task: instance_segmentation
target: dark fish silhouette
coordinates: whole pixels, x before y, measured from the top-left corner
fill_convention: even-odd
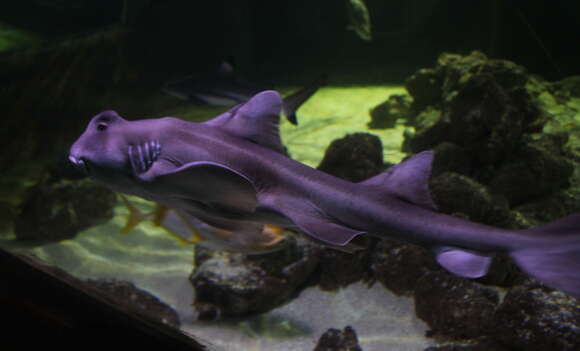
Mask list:
[[[217,106],[233,106],[247,101],[256,94],[267,89],[255,83],[241,79],[235,76],[232,65],[227,62],[223,62],[217,71],[207,74],[196,76],[189,76],[166,84],[162,89],[166,93],[184,100],[190,100],[198,103]],[[297,125],[296,110],[318,90],[322,86],[326,84],[326,76],[322,75],[310,84],[287,96],[283,99],[282,108],[282,112],[291,123]]]
[[[210,226],[231,232],[240,244],[249,246],[262,243],[264,224],[296,228],[317,239],[333,245],[345,245],[356,236],[366,234],[416,243],[429,248],[435,253],[437,261],[448,270],[462,277],[475,278],[485,275],[491,263],[491,253],[507,252],[523,270],[548,285],[580,298],[580,213],[535,229],[515,231],[497,228],[438,213],[428,190],[428,184],[433,156],[431,151],[422,152],[378,175],[363,182],[354,183],[340,179],[297,162],[284,155],[278,132],[279,114],[283,102],[276,91],[265,91],[227,112],[203,123],[192,123],[170,117],[145,120],[127,121],[112,111],[106,111],[94,117],[70,151],[70,161],[86,170],[91,177],[117,191],[140,196],[167,206]]]

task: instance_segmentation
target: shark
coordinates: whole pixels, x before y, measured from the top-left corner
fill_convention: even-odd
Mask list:
[[[233,106],[247,101],[255,95],[265,89],[260,85],[254,82],[237,77],[232,63],[225,61],[220,64],[217,70],[200,75],[193,75],[166,83],[162,88],[162,91],[170,95],[184,100],[193,101],[200,104],[219,106]],[[318,90],[322,86],[326,84],[327,76],[324,74],[318,77],[309,84],[283,98],[282,109],[282,113],[292,124],[297,125],[296,110]]]
[[[576,214],[536,228],[524,230],[507,230],[440,213],[429,192],[428,184],[434,155],[433,151],[420,152],[380,174],[361,182],[353,183],[317,170],[292,159],[285,155],[278,128],[283,100],[278,92],[269,90],[259,93],[247,101],[208,121],[195,123],[172,117],[128,121],[113,111],[105,111],[93,117],[85,130],[70,148],[69,160],[95,180],[118,192],[139,196],[175,210],[185,217],[215,230],[229,233],[227,238],[236,241],[238,247],[261,247],[273,240],[263,232],[267,225],[298,230],[324,243],[338,247],[346,245],[356,236],[365,235],[394,239],[424,246],[432,251],[438,263],[450,272],[465,278],[479,278],[487,273],[495,253],[508,253],[521,269],[545,284],[580,298],[580,214]]]

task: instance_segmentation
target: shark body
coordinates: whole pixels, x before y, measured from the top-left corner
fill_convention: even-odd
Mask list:
[[[91,177],[116,191],[140,196],[176,210],[211,227],[232,232],[231,238],[241,247],[259,245],[264,239],[261,234],[265,224],[294,228],[331,245],[345,245],[358,235],[373,235],[384,238],[393,238],[422,245],[432,250],[440,264],[448,270],[462,277],[477,278],[486,274],[491,262],[491,253],[502,252],[510,254],[522,269],[548,285],[580,298],[580,215],[574,215],[536,229],[519,231],[507,230],[476,223],[437,212],[428,190],[433,152],[425,151],[364,182],[352,183],[314,169],[291,159],[285,155],[278,133],[278,124],[282,101],[277,91],[265,91],[225,113],[203,123],[193,123],[170,117],[149,120],[127,121],[112,111],[103,112],[92,119],[86,130],[71,148],[69,159],[78,166],[86,169]]]

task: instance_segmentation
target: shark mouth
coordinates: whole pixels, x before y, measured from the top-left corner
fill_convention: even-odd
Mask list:
[[[129,158],[134,174],[141,174],[149,170],[153,164],[159,157],[161,153],[161,146],[158,140],[151,140],[139,145],[129,145],[128,150],[128,154]]]

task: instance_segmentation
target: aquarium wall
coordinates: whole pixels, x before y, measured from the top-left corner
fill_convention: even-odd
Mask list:
[[[45,346],[105,348],[99,341],[126,335],[127,346],[170,345],[176,348],[216,350],[580,350],[580,253],[577,214],[580,210],[580,93],[578,33],[580,6],[573,2],[526,2],[429,0],[400,2],[379,0],[259,1],[55,1],[25,0],[0,5],[0,135],[2,139],[0,190],[0,302],[9,324],[0,348]],[[24,328],[41,339],[12,337]]]

